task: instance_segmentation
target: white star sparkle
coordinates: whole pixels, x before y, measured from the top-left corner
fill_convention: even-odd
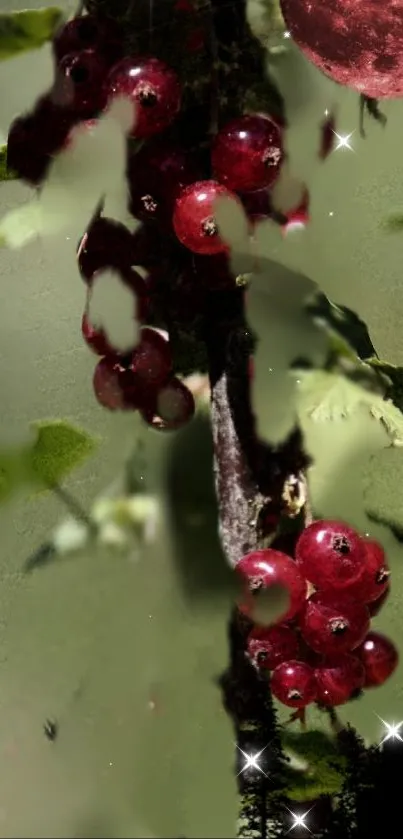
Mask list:
[[[249,769],[254,769],[260,772],[266,776],[264,777],[268,777],[267,775],[261,767],[258,762],[260,757],[267,747],[266,745],[259,753],[253,754],[248,754],[245,752],[236,744],[238,749],[241,753],[245,759],[245,764],[238,774],[239,775],[243,773]]]
[[[289,809],[289,812],[294,820],[288,832],[290,832],[296,828],[303,828],[310,833],[312,833],[306,823],[306,819],[310,812],[312,808],[304,813],[298,815]]]
[[[396,724],[394,723],[388,723],[380,717],[378,717],[383,724],[386,730],[386,734],[379,744],[381,746],[386,742],[390,740],[397,740],[403,743],[403,738],[400,732],[400,730],[403,725],[403,721]]]
[[[340,149],[346,149],[354,151],[353,147],[351,146],[349,142],[354,132],[354,131],[347,135],[341,135],[334,131],[334,134],[338,142],[334,150],[336,151]]]

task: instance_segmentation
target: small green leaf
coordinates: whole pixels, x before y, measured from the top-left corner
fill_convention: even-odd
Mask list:
[[[287,768],[285,772],[285,792],[290,799],[299,802],[314,800],[322,795],[335,795],[340,793],[345,779],[344,772],[341,770],[329,768],[323,764],[319,764],[317,771],[308,774]]]
[[[51,487],[61,482],[67,474],[79,465],[93,453],[97,442],[86,432],[63,421],[36,422],[33,426],[37,429],[38,435],[31,452],[31,469],[33,480],[45,487]]]
[[[309,731],[303,732],[284,730],[282,732],[282,742],[284,749],[291,751],[300,757],[308,761],[320,759],[331,756],[333,758],[339,755],[337,744],[334,738],[322,731],[313,729]]]
[[[0,61],[14,57],[24,52],[40,48],[52,37],[64,18],[62,10],[56,7],[51,7],[34,10],[27,10],[5,13],[0,13]]]
[[[299,732],[283,730],[282,735],[282,744],[286,753],[295,754],[307,764],[307,769],[303,771],[289,767],[284,768],[287,786],[287,793],[292,799],[300,801],[312,799],[325,794],[334,794],[340,792],[344,779],[346,760],[339,752],[335,739],[324,732],[317,730]]]
[[[7,167],[7,145],[5,144],[0,147],[0,182],[2,181],[13,180],[18,179],[18,175]]]

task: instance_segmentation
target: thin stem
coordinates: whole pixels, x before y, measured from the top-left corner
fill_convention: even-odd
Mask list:
[[[70,492],[58,484],[52,484],[49,488],[52,493],[60,500],[69,511],[73,517],[87,525],[88,529],[92,532],[96,532],[96,525],[75,497],[70,494]]]

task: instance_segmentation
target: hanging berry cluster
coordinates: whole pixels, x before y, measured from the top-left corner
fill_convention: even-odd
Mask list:
[[[286,706],[302,709],[315,702],[324,707],[342,705],[363,689],[381,685],[391,676],[398,664],[398,653],[392,642],[381,634],[370,630],[370,618],[377,614],[389,592],[389,570],[384,551],[377,542],[364,538],[344,523],[333,521],[315,521],[302,532],[297,543],[294,558],[272,549],[265,549],[248,554],[240,562],[237,569],[245,586],[245,596],[239,608],[253,619],[257,593],[276,585],[282,586],[288,594],[288,609],[273,626],[254,625],[247,642],[247,655],[260,673],[272,671],[270,683],[273,695]]]
[[[87,345],[101,358],[94,373],[94,392],[99,403],[110,410],[138,410],[155,428],[174,429],[188,421],[194,413],[193,395],[175,375],[175,365],[169,340],[151,328],[157,324],[170,333],[173,321],[184,321],[186,326],[202,310],[203,295],[217,289],[237,289],[230,265],[227,245],[222,241],[214,215],[215,200],[224,196],[243,202],[246,209],[263,193],[270,213],[269,191],[277,179],[284,158],[282,129],[269,114],[245,114],[227,122],[212,135],[203,133],[200,144],[179,143],[172,129],[183,105],[183,86],[175,70],[153,55],[127,55],[117,25],[92,13],[74,18],[59,31],[53,43],[56,76],[51,90],[38,101],[32,113],[18,117],[11,126],[8,141],[8,165],[33,186],[41,185],[54,154],[70,144],[73,130],[78,124],[88,131],[116,96],[123,95],[134,103],[136,116],[127,144],[127,172],[130,213],[144,224],[134,236],[122,225],[97,213],[78,246],[78,265],[88,287],[87,304],[82,323],[82,333]],[[141,323],[140,342],[123,355],[110,342],[104,331],[90,322],[90,303],[96,280],[104,270],[114,271],[133,293],[133,319]],[[159,289],[168,283],[170,292],[165,294],[162,318]]]

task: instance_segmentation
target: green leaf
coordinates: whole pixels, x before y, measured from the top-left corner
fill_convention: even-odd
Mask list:
[[[34,427],[38,430],[38,435],[31,451],[31,473],[34,481],[48,488],[60,483],[66,475],[79,465],[93,453],[97,442],[86,432],[62,421],[35,422]]]
[[[323,795],[335,795],[340,793],[345,779],[344,772],[342,769],[328,767],[323,763],[319,763],[317,770],[308,775],[308,774],[287,768],[285,772],[285,791],[288,797],[292,800],[300,802],[313,800]]]
[[[27,10],[5,13],[0,13],[0,61],[14,57],[24,52],[39,48],[52,38],[56,30],[60,25],[64,17],[62,10],[56,7],[51,7],[34,10]]]
[[[356,411],[364,406],[368,409],[369,414],[383,425],[393,446],[403,446],[403,414],[392,402],[352,381],[345,376],[318,370],[299,370],[291,371],[291,375],[295,375],[299,383],[297,398],[297,412],[301,421],[307,417],[316,422],[331,421],[338,421],[353,415]]]
[[[292,731],[284,729],[282,732],[282,744],[284,749],[291,751],[299,757],[308,761],[320,759],[331,756],[333,758],[339,755],[337,744],[334,738],[322,731],[313,729],[305,732]]]
[[[364,360],[370,357],[376,357],[377,354],[370,338],[367,326],[354,311],[344,306],[338,305],[329,300],[325,295],[320,292],[311,297],[307,304],[306,309],[316,323],[320,325],[326,325],[331,330],[341,336],[353,351],[357,354],[359,358]]]
[[[288,767],[284,768],[287,787],[287,793],[292,799],[300,801],[312,799],[325,794],[334,794],[340,791],[343,783],[346,765],[346,759],[340,754],[335,739],[324,732],[317,730],[299,732],[283,730],[282,735],[282,743],[284,751],[295,755],[307,762],[307,769],[303,771]]]
[[[18,175],[14,172],[8,168],[7,163],[7,144],[0,146],[0,181],[14,180],[18,179]]]
[[[386,398],[392,399],[392,401],[400,411],[403,411],[403,368],[391,364],[375,357],[367,359],[366,363],[374,369],[389,379],[390,385],[386,391]]]

